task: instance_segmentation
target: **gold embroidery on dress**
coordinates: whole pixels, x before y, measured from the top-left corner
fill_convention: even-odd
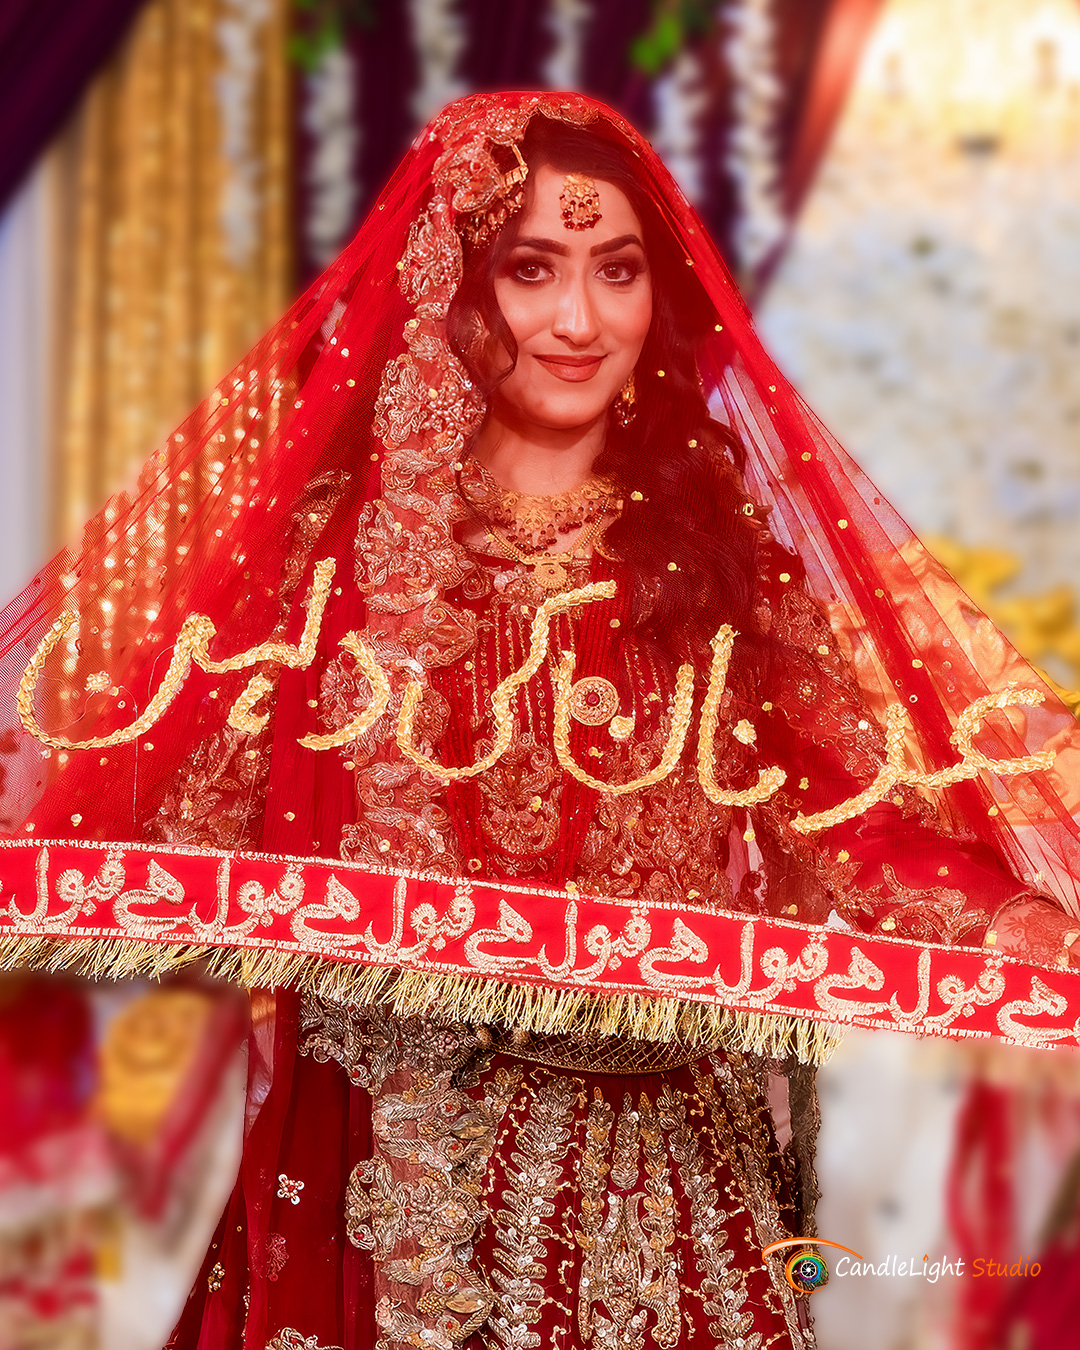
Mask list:
[[[674,1251],[675,1233],[675,1207],[671,1174],[661,1134],[658,1116],[647,1096],[642,1092],[639,1103],[641,1143],[645,1175],[645,1193],[641,1203],[646,1214],[641,1223],[647,1235],[647,1251],[654,1256],[655,1268],[646,1271],[645,1286],[639,1293],[639,1301],[654,1313],[656,1320],[653,1337],[658,1345],[668,1350],[678,1344],[680,1336],[680,1314],[678,1269]]]
[[[269,738],[265,735],[250,737],[228,725],[201,743],[169,788],[156,813],[144,826],[145,838],[171,844],[192,844],[204,847],[231,849],[250,847],[261,842],[259,829],[263,816],[269,765]]]
[[[681,1183],[690,1203],[691,1238],[702,1276],[700,1288],[705,1312],[710,1319],[709,1328],[718,1347],[746,1350],[761,1350],[763,1338],[755,1332],[753,1311],[747,1307],[748,1293],[743,1272],[733,1266],[734,1255],[725,1226],[730,1216],[723,1208],[715,1177],[703,1158],[698,1133],[690,1124],[683,1095],[674,1093],[666,1085],[656,1105],[661,1123],[669,1136],[672,1159],[678,1164]]]
[[[700,1062],[692,1066],[699,1092],[712,1107],[711,1118],[731,1121],[732,1146],[727,1155],[753,1221],[757,1247],[762,1248],[789,1235],[782,1220],[774,1186],[765,1169],[765,1161],[773,1154],[762,1062],[740,1054],[709,1057],[714,1074],[708,1075]],[[783,1273],[783,1259],[774,1255],[768,1262],[767,1267],[773,1298],[780,1306],[794,1346],[805,1345],[808,1336],[800,1322],[796,1296]]]
[[[907,887],[900,882],[891,864],[883,864],[882,872],[887,890],[888,913],[876,925],[877,930],[922,941],[942,942],[952,946],[958,943],[973,929],[982,930],[991,917],[985,909],[970,907],[970,898],[957,888],[933,887],[920,890]],[[879,887],[865,894],[880,904]]]
[[[582,889],[600,894],[629,897],[644,892],[652,899],[676,903],[705,897],[722,908],[732,908],[733,895],[731,881],[723,865],[724,844],[730,828],[731,812],[707,801],[694,778],[672,776],[633,799],[609,796],[600,798],[579,857],[576,875]]]
[[[216,626],[206,615],[190,614],[181,627],[165,676],[143,713],[131,725],[109,734],[79,742],[49,735],[37,724],[32,697],[48,656],[78,620],[76,612],[66,612],[53,625],[42,640],[22,676],[16,698],[21,721],[28,732],[43,744],[60,749],[106,748],[138,739],[160,719],[184,686],[193,662],[208,673],[225,673],[268,662],[299,669],[306,668],[314,659],[319,633],[335,569],[333,558],[316,562],[304,629],[298,645],[272,639],[229,658],[215,659],[209,655],[209,644],[216,635]]]
[[[528,1119],[517,1135],[518,1149],[512,1155],[502,1196],[504,1207],[495,1215],[496,1231],[495,1259],[497,1267],[491,1275],[496,1294],[488,1325],[507,1350],[538,1350],[542,1338],[530,1329],[539,1319],[545,1297],[543,1283],[548,1246],[556,1236],[548,1222],[555,1212],[554,1198],[561,1182],[563,1162],[571,1145],[570,1126],[577,1090],[572,1080],[561,1076],[543,1076],[528,1101]]]
[[[645,1350],[646,1310],[655,1314],[650,1336],[658,1347],[677,1346],[681,1327],[678,1274],[674,1256],[675,1207],[669,1167],[656,1113],[643,1092],[636,1112],[626,1096],[616,1129],[614,1156],[609,1168],[604,1153],[611,1126],[612,1108],[597,1095],[590,1105],[586,1131],[587,1140],[580,1165],[582,1228],[575,1236],[585,1255],[579,1280],[578,1319],[583,1339],[607,1350]],[[640,1178],[639,1141],[645,1175],[645,1191],[636,1189]]]
[[[780,1162],[768,1125],[760,1063],[744,1057],[704,1059],[691,1069],[699,1090],[687,1098],[664,1083],[656,1100],[644,1091],[616,1106],[578,1076],[489,1065],[490,1037],[468,1027],[393,1017],[375,1007],[356,1009],[308,997],[301,1006],[301,1052],[337,1061],[373,1096],[375,1154],[353,1172],[345,1205],[350,1238],[376,1261],[378,1318],[387,1346],[419,1336],[436,1350],[454,1350],[474,1329],[503,1350],[540,1350],[539,1320],[551,1304],[575,1319],[582,1343],[598,1350],[674,1350],[694,1324],[688,1300],[699,1300],[717,1345],[725,1350],[762,1350],[774,1341],[755,1332],[746,1271],[735,1265],[737,1244],[766,1234],[786,1236],[770,1170]],[[493,1266],[486,1278],[472,1262],[471,1245],[482,1232],[484,1190],[498,1198],[490,1240]],[[767,1283],[763,1297],[771,1312],[788,1321],[794,1347],[807,1350],[812,1341],[774,1286]],[[679,1240],[692,1244],[697,1273],[679,1268]],[[726,1167],[728,1201],[719,1194],[714,1165]],[[574,1195],[568,1210],[562,1194],[569,1185]],[[680,1231],[680,1212],[689,1222],[689,1233]],[[577,1249],[581,1265],[565,1258]]]
[[[301,1000],[299,1022],[299,1052],[322,1064],[332,1060],[340,1064],[353,1083],[375,1096],[386,1081],[404,1066],[429,1077],[445,1072],[460,1076],[467,1066],[491,1051],[491,1036],[485,1029],[415,1017],[396,1017],[377,1005],[356,1006],[305,994]]]
[[[570,726],[574,669],[576,658],[572,652],[563,652],[561,660],[554,672],[554,684],[556,692],[552,738],[560,765],[580,782],[604,794],[619,795],[639,791],[660,781],[671,773],[681,756],[692,716],[694,689],[694,668],[690,663],[679,667],[670,715],[671,727],[659,762],[647,774],[619,783],[606,783],[587,773],[573,758],[570,746]]]
[[[423,689],[418,681],[412,681],[406,688],[398,723],[397,742],[402,752],[416,764],[444,781],[454,781],[475,776],[491,767],[508,749],[514,734],[514,717],[510,707],[514,694],[536,674],[548,651],[550,622],[553,617],[572,608],[615,595],[615,582],[599,582],[551,597],[540,606],[532,624],[529,656],[524,664],[502,680],[491,694],[491,713],[495,726],[493,749],[471,766],[455,767],[441,765],[419,751],[414,744],[414,723],[417,709],[423,696]]]
[[[523,731],[516,736],[509,750],[491,770],[479,780],[486,809],[480,823],[489,848],[513,862],[516,874],[527,874],[532,858],[538,857],[540,866],[547,868],[545,855],[559,840],[561,829],[562,780],[550,749],[538,743],[531,732]]]
[[[294,1328],[286,1327],[276,1334],[266,1345],[265,1350],[342,1350],[342,1347],[325,1345],[314,1335],[306,1337]]]
[[[473,1239],[485,1216],[480,1191],[500,1123],[521,1080],[520,1069],[499,1069],[488,1082],[482,1099],[467,1095],[459,1083],[470,1079],[469,1063],[490,1039],[459,1024],[441,1025],[422,1018],[397,1018],[373,1006],[361,1010],[306,997],[301,1006],[300,1051],[322,1061],[337,1059],[355,1082],[372,1093],[373,1157],[357,1165],[350,1176],[345,1205],[346,1228],[352,1244],[373,1253],[376,1267],[376,1318],[386,1343],[427,1344],[434,1350],[451,1350],[483,1325],[495,1299],[483,1276],[470,1265]]]

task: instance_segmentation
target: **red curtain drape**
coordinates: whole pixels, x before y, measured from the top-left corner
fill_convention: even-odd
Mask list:
[[[0,210],[75,106],[95,73],[116,48],[143,0],[4,0],[0,7]]]

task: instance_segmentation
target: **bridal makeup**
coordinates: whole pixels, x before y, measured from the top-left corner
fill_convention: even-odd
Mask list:
[[[652,319],[652,282],[643,240],[643,227],[625,194],[608,182],[583,178],[540,165],[531,176],[528,197],[517,227],[517,237],[495,281],[496,299],[518,346],[515,368],[497,389],[498,403],[511,408],[517,421],[562,430],[586,426],[606,414],[636,365]],[[590,224],[567,226],[567,182],[575,179],[575,205],[586,204],[577,214]]]

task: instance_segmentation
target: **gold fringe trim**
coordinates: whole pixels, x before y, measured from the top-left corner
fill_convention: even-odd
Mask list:
[[[64,970],[93,979],[144,977],[157,979],[200,962],[207,974],[251,988],[292,988],[326,999],[357,1004],[381,1002],[400,1015],[433,1015],[452,1020],[548,1035],[579,1033],[738,1051],[819,1066],[827,1061],[843,1037],[842,1027],[796,1016],[745,1011],[669,997],[554,989],[510,983],[489,977],[366,966],[299,953],[114,939],[63,940],[35,937],[0,938],[0,970],[35,969],[55,973]]]

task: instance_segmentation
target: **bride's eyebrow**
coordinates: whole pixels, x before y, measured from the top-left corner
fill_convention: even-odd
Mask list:
[[[644,246],[640,238],[635,233],[628,233],[592,247],[590,251],[590,256],[597,256],[617,251],[625,247],[636,245],[644,250]]]
[[[514,245],[514,249],[530,249],[562,256],[569,256],[570,250],[566,244],[554,240],[538,237],[525,237],[517,240]],[[635,245],[645,250],[640,237],[633,233],[628,233],[594,246],[590,250],[590,256],[598,256],[617,251],[625,247]]]
[[[536,237],[526,237],[515,241],[514,249],[528,248],[538,251],[551,253],[563,256],[569,255],[570,251],[568,246],[553,240]]]

